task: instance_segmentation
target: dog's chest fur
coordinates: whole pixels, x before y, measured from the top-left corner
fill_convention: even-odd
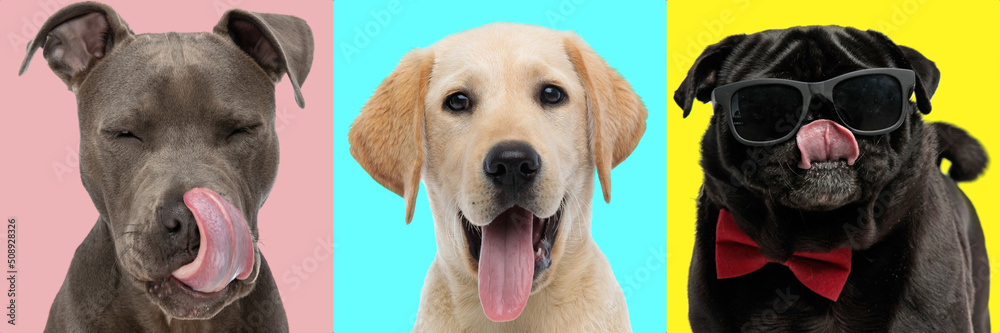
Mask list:
[[[726,279],[717,279],[715,268],[715,229],[720,207],[705,194],[699,199],[697,236],[689,289],[691,303],[690,320],[695,331],[717,332],[854,332],[969,331],[974,291],[972,268],[963,216],[969,214],[962,195],[952,181],[939,174],[933,174],[926,179],[929,186],[906,197],[889,201],[895,203],[884,209],[899,212],[907,212],[897,226],[874,245],[864,250],[854,250],[850,275],[837,303],[832,302],[814,293],[801,284],[785,266],[772,263],[749,275]]]

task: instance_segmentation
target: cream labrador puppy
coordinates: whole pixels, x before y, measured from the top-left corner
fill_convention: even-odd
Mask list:
[[[590,235],[591,203],[595,167],[606,199],[610,203],[610,170],[631,154],[645,130],[646,108],[627,82],[574,33],[521,24],[495,23],[448,36],[428,48],[409,51],[368,101],[348,132],[352,155],[377,182],[405,199],[407,224],[412,219],[419,182],[423,180],[433,213],[438,252],[426,277],[414,332],[616,332],[631,331],[625,299],[607,260]]]

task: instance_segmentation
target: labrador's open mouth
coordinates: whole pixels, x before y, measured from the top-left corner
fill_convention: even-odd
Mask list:
[[[551,265],[551,252],[557,232],[563,208],[561,205],[557,212],[551,216],[546,218],[540,218],[532,214],[532,248],[534,255],[534,271],[533,278],[537,278],[542,273]],[[482,247],[482,228],[471,224],[460,212],[459,214],[463,224],[463,228],[467,241],[470,254],[477,262],[480,260],[480,254]],[[521,208],[516,206],[510,209],[501,216],[516,208]]]
[[[470,253],[478,263],[478,274],[479,296],[484,312],[489,319],[498,322],[510,321],[517,318],[525,307],[534,280],[551,265],[551,252],[561,216],[562,207],[552,216],[541,218],[524,208],[515,205],[500,214],[485,226],[479,227],[473,225],[460,213]]]

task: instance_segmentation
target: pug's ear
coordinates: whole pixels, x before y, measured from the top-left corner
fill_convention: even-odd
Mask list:
[[[65,83],[70,90],[76,92],[92,68],[116,48],[134,38],[134,34],[113,8],[105,4],[96,2],[82,2],[69,5],[54,13],[42,26],[35,37],[27,46],[27,52],[20,66],[19,76],[25,72],[38,48],[43,48],[43,55],[52,71]]]
[[[381,82],[354,121],[348,133],[351,153],[355,159],[375,181],[391,191],[403,197],[405,201],[405,220],[407,224],[412,220],[416,196],[418,191],[424,155],[424,99],[426,95],[433,62],[433,54],[427,50],[417,49],[406,54],[391,74]]]
[[[730,36],[717,43],[707,47],[695,61],[684,80],[675,92],[674,97],[675,102],[683,109],[683,117],[688,117],[695,98],[704,103],[709,102],[711,98],[711,93],[717,85],[717,75],[724,61],[730,54],[735,46],[746,38],[745,34]]]
[[[564,38],[564,47],[585,89],[589,121],[591,128],[591,149],[605,201],[610,202],[611,185],[610,170],[626,159],[636,147],[644,132],[646,124],[647,111],[639,96],[634,92],[629,83],[576,34],[568,33]]]
[[[924,114],[928,114],[931,110],[931,105],[930,100],[938,85],[940,78],[940,73],[934,62],[928,59],[914,49],[904,46],[896,44],[885,35],[880,32],[873,30],[866,30],[869,35],[882,43],[887,47],[889,54],[893,58],[900,68],[914,70],[916,78],[915,96],[916,95],[918,109]]]
[[[917,94],[918,107],[924,114],[928,114],[931,110],[931,105],[930,100],[935,92],[940,80],[940,72],[933,61],[930,60],[914,49],[900,45],[899,44],[898,47],[909,64],[910,68],[914,70],[917,79],[916,96]]]
[[[283,75],[287,74],[293,88],[296,102],[300,108],[304,108],[304,99],[301,92],[301,86],[309,73],[313,59],[314,44],[311,29],[305,21],[294,16],[251,12],[239,9],[231,9],[224,14],[213,30],[215,34],[231,39],[237,46],[253,59],[270,77],[273,82],[277,83]]]

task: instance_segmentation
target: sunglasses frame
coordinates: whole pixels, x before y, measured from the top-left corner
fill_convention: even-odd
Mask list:
[[[851,72],[820,82],[806,82],[784,79],[772,78],[754,79],[727,84],[714,89],[712,93],[712,102],[715,108],[722,107],[728,120],[730,129],[736,139],[743,144],[753,146],[767,146],[785,141],[796,135],[808,113],[814,95],[820,94],[833,104],[833,90],[835,86],[843,81],[861,76],[876,75],[887,75],[894,78],[900,83],[902,100],[899,118],[893,125],[885,129],[870,131],[861,130],[854,128],[845,122],[838,108],[834,108],[840,124],[844,126],[856,134],[865,135],[881,135],[895,130],[904,122],[906,106],[915,89],[916,80],[914,71],[908,69],[892,68],[871,68]],[[737,132],[733,119],[732,96],[741,89],[751,86],[777,84],[794,88],[800,91],[802,96],[803,106],[794,129],[782,137],[777,139],[764,141],[756,141],[745,139]],[[717,101],[727,101],[721,104]]]

